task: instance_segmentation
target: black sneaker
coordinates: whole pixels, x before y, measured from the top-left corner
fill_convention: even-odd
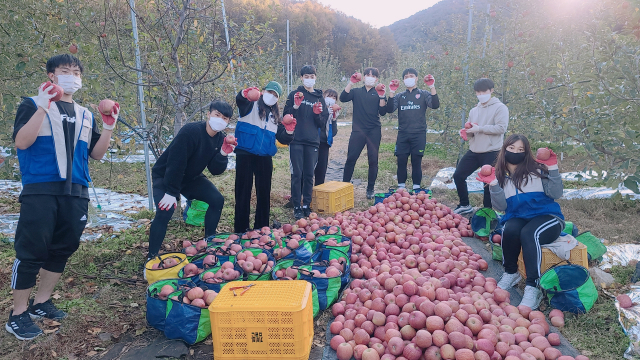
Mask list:
[[[16,316],[12,315],[12,311],[10,310],[9,319],[5,326],[6,330],[20,340],[30,340],[44,333],[33,321],[29,315],[28,311],[23,312],[23,313]]]
[[[311,213],[311,209],[307,206],[303,206],[302,209],[303,213],[305,218],[308,218],[309,217]]]
[[[375,194],[374,195],[374,190],[371,190],[367,189],[366,194],[366,198],[369,199],[373,199]]]
[[[33,305],[33,299],[29,299],[29,307],[27,311],[32,319],[48,318],[54,320],[61,320],[67,317],[67,315],[64,311],[60,310],[54,305],[50,299],[43,303],[39,304]]]
[[[302,207],[298,206],[299,207],[294,207],[294,211],[293,215],[296,220],[298,220],[304,217],[304,213],[302,209]]]

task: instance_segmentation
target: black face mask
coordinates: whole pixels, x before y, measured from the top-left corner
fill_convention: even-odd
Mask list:
[[[526,155],[524,152],[520,153],[516,153],[508,151],[506,151],[505,154],[505,160],[509,163],[515,165],[522,163],[525,159],[525,155]]]

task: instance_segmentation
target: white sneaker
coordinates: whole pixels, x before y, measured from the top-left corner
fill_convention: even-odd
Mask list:
[[[523,305],[528,307],[533,310],[537,309],[542,299],[542,292],[536,287],[530,286],[526,286],[522,300],[519,305]]]
[[[456,214],[464,215],[469,214],[473,212],[473,207],[469,205],[464,206],[458,205],[454,211],[452,211]]]
[[[513,274],[504,273],[501,278],[497,285],[497,287],[498,287],[504,290],[507,290],[518,284],[522,279],[521,275],[517,272]]]

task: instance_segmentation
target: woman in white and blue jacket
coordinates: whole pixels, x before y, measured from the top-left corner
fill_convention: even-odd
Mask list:
[[[253,96],[261,91],[255,87],[248,88],[239,92],[236,97],[236,101],[239,111],[240,117],[236,126],[235,134],[238,144],[235,149],[236,157],[235,206],[234,229],[235,233],[242,233],[250,229],[250,204],[254,175],[255,181],[257,202],[255,215],[254,228],[269,226],[270,203],[270,196],[273,168],[272,157],[277,153],[276,140],[286,146],[293,140],[296,123],[295,119],[289,124],[283,125],[278,106],[278,100],[282,92],[282,87],[277,81],[270,81],[256,100],[250,100]]]
[[[506,290],[516,285],[521,279],[518,269],[518,258],[522,249],[526,272],[526,286],[521,304],[533,309],[538,307],[543,294],[537,287],[537,282],[540,277],[541,257],[541,245],[552,243],[558,238],[564,227],[564,218],[559,205],[555,200],[563,195],[563,184],[558,168],[556,155],[550,150],[549,160],[538,160],[533,157],[528,139],[524,135],[514,134],[505,141],[496,161],[496,165],[489,176],[479,175],[477,179],[489,185],[492,205],[496,210],[506,212],[500,221],[504,226],[502,240],[504,274],[496,286]]]

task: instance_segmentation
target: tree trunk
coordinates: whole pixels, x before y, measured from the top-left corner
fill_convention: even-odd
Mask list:
[[[185,99],[184,96],[180,95],[179,94],[176,105],[176,109],[174,121],[174,139],[184,124],[185,117],[184,106]]]

